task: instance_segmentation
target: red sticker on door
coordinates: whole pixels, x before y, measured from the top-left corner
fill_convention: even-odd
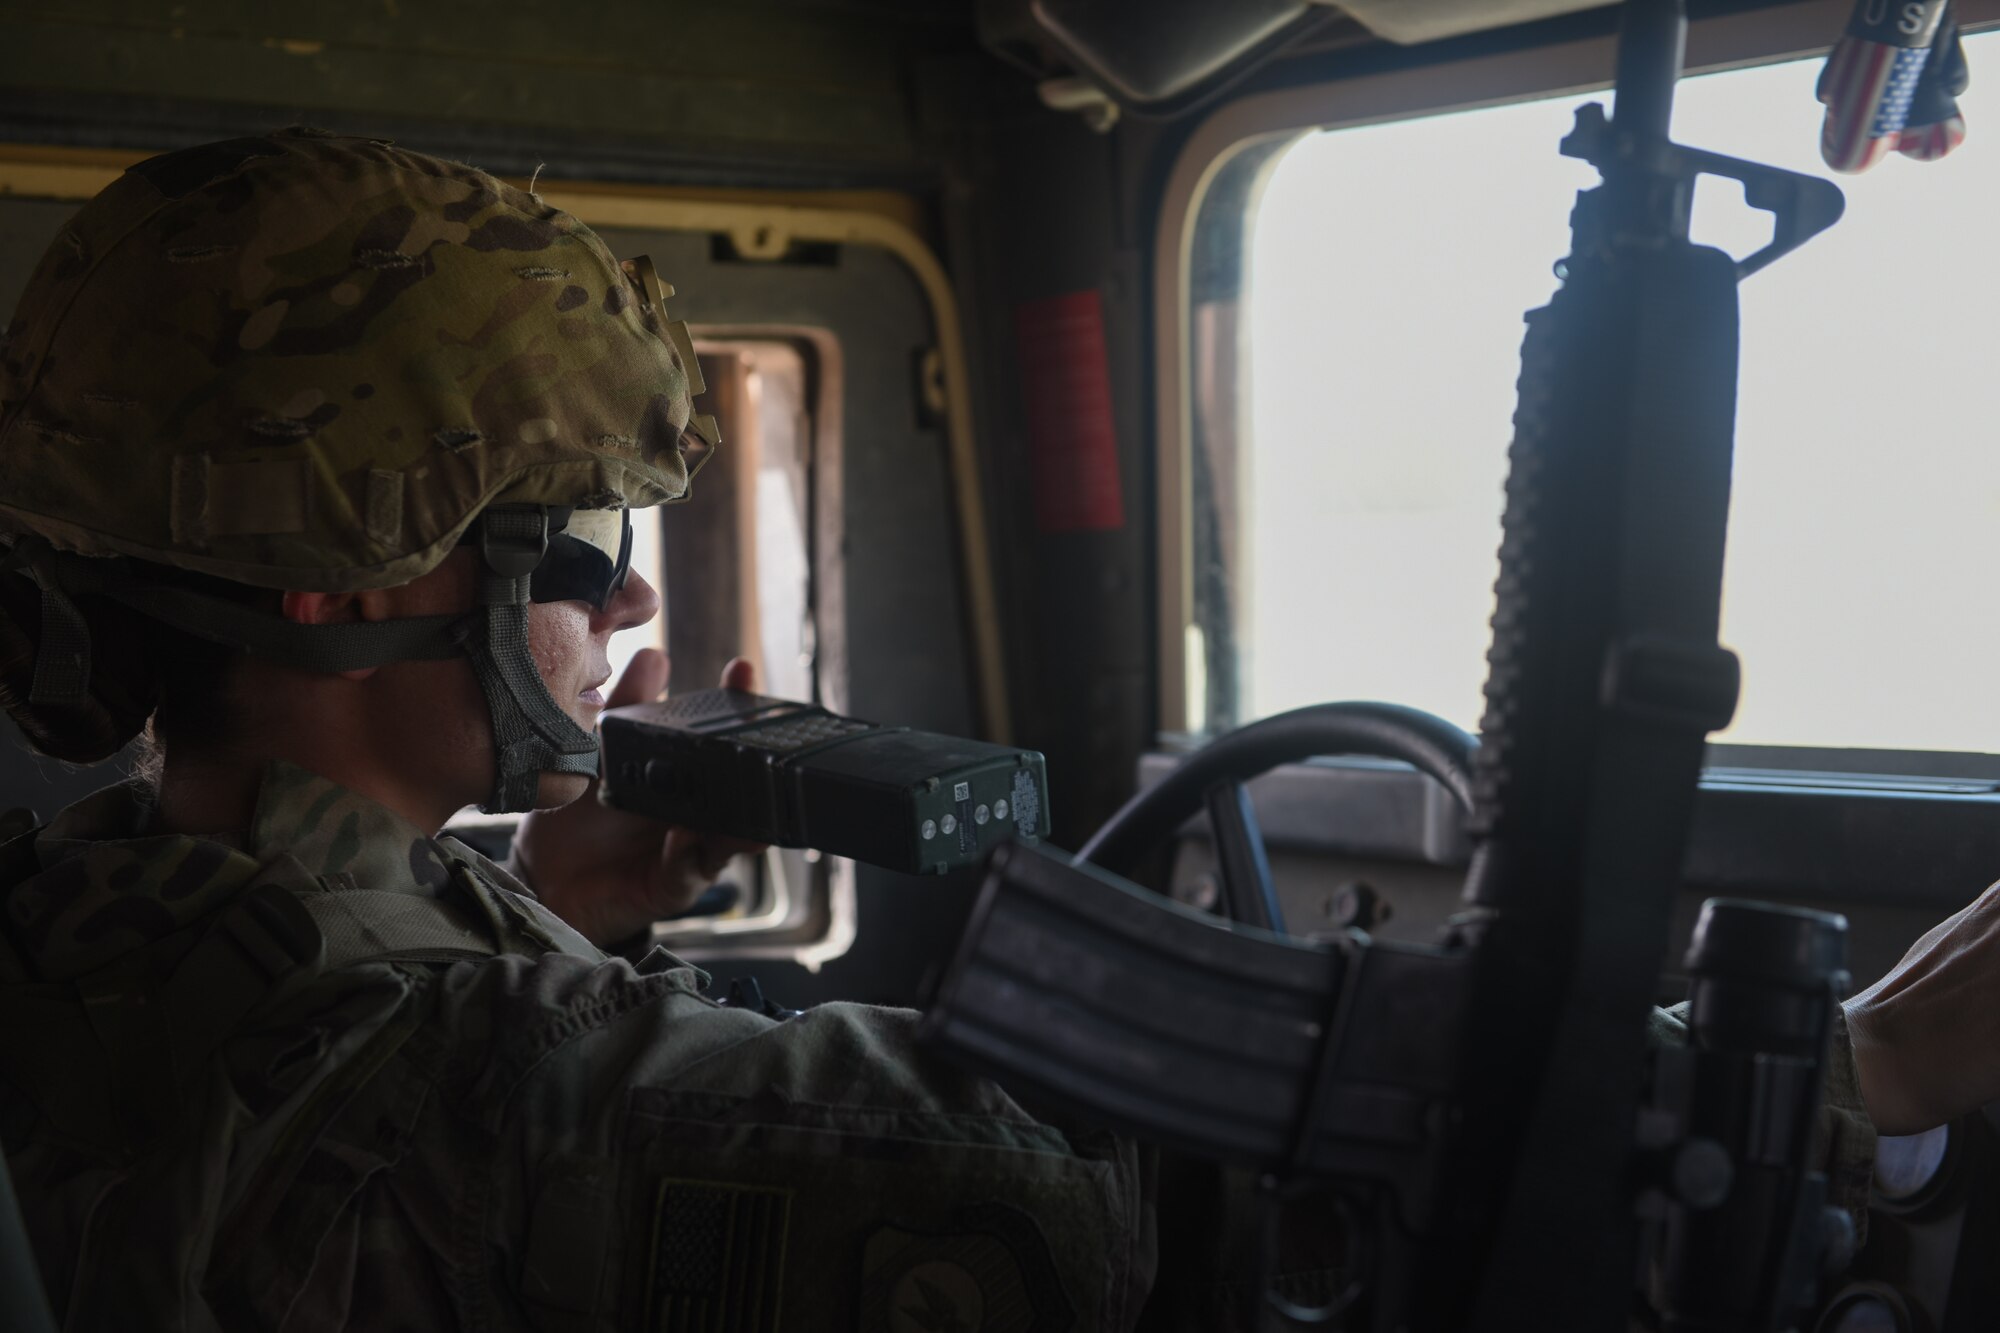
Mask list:
[[[1095,289],[1019,304],[1016,315],[1021,373],[1030,441],[1036,523],[1042,532],[1100,531],[1121,528],[1124,517],[1101,297]]]

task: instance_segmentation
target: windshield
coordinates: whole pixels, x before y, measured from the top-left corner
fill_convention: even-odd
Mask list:
[[[1561,98],[1304,136],[1275,161],[1247,217],[1241,346],[1244,443],[1210,494],[1232,595],[1208,609],[1207,635],[1234,645],[1234,721],[1331,698],[1388,698],[1478,725],[1523,311],[1546,302],[1568,240],[1568,203],[1596,174],[1555,151],[1579,104],[1603,96]],[[2000,447],[2000,373],[1992,362],[2000,248],[1987,245],[2000,205],[2000,145],[1973,106],[1968,143],[1939,163],[1892,158],[1860,177],[1841,177],[1848,213],[1832,231],[1743,285],[1741,393],[1722,638],[1743,658],[1742,703],[1722,742],[2000,752]],[[1677,141],[1821,176],[1816,59],[1685,79],[1676,102]],[[1741,256],[1769,239],[1769,217],[1744,206],[1740,185],[1703,178],[1694,236]],[[2000,67],[2000,33],[1967,39],[1973,69]]]

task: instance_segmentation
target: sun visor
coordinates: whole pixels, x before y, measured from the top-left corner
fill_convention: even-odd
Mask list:
[[[1095,129],[1109,129],[1119,110],[1169,118],[1194,109],[1286,49],[1310,44],[1321,32],[1356,24],[1393,43],[1416,43],[1534,21],[1607,5],[1612,0],[1226,0],[976,0],[979,39],[987,49],[1037,78],[1045,102],[1058,109],[1085,112]]]
[[[1354,19],[1379,38],[1398,44],[1413,44],[1536,21],[1593,8],[1605,7],[1611,0],[1334,0],[1331,6]]]
[[[1124,108],[1162,117],[1185,111],[1293,42],[1337,18],[1331,9],[1309,0],[1035,0],[977,0],[979,39],[989,50],[1044,81],[1079,75]]]

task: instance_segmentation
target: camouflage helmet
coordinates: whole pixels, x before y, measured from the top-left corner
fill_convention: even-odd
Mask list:
[[[689,420],[699,376],[684,326],[666,321],[657,280],[620,262],[576,219],[483,172],[375,141],[296,129],[171,153],[136,165],[74,215],[31,278],[0,358],[0,525],[85,555],[126,555],[262,587],[335,592],[403,584],[439,564],[477,514],[495,501],[636,508],[679,499],[714,433],[709,419]]]

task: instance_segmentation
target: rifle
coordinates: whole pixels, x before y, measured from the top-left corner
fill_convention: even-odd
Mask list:
[[[1737,660],[1717,642],[1735,402],[1739,282],[1833,223],[1843,199],[1830,183],[1673,144],[1667,133],[1685,38],[1684,0],[1627,0],[1619,43],[1614,117],[1586,106],[1562,149],[1597,166],[1604,183],[1578,196],[1560,291],[1527,319],[1481,739],[1470,760],[1473,852],[1463,911],[1434,946],[1384,945],[1355,932],[1313,943],[1216,923],[1103,873],[1131,869],[1131,827],[1173,828],[1143,793],[1076,860],[1020,847],[996,855],[966,936],[925,1023],[930,1040],[995,1077],[1134,1133],[1261,1171],[1275,1198],[1312,1184],[1330,1190],[1365,1270],[1333,1306],[1299,1311],[1266,1292],[1257,1314],[1388,1330],[1620,1329],[1633,1311],[1642,1210],[1667,1238],[1662,1319],[1674,1328],[1771,1329],[1785,1321],[1825,1238],[1805,1156],[1845,937],[1840,919],[1737,904],[1705,916],[1693,1053],[1663,1059],[1663,1088],[1648,1095],[1647,1027],[1707,734],[1728,722],[1738,693]],[[1702,173],[1729,177],[1776,220],[1772,243],[1741,261],[1688,239],[1694,183]],[[1210,800],[1233,902],[1271,903],[1245,802]],[[1267,719],[1194,755],[1181,789],[1245,776],[1213,754],[1275,753],[1291,719]],[[1727,1294],[1688,1303],[1720,1234],[1735,1248]],[[1782,1132],[1756,1136],[1743,1109],[1754,1090],[1779,1099]],[[1407,736],[1374,753],[1436,749]]]

